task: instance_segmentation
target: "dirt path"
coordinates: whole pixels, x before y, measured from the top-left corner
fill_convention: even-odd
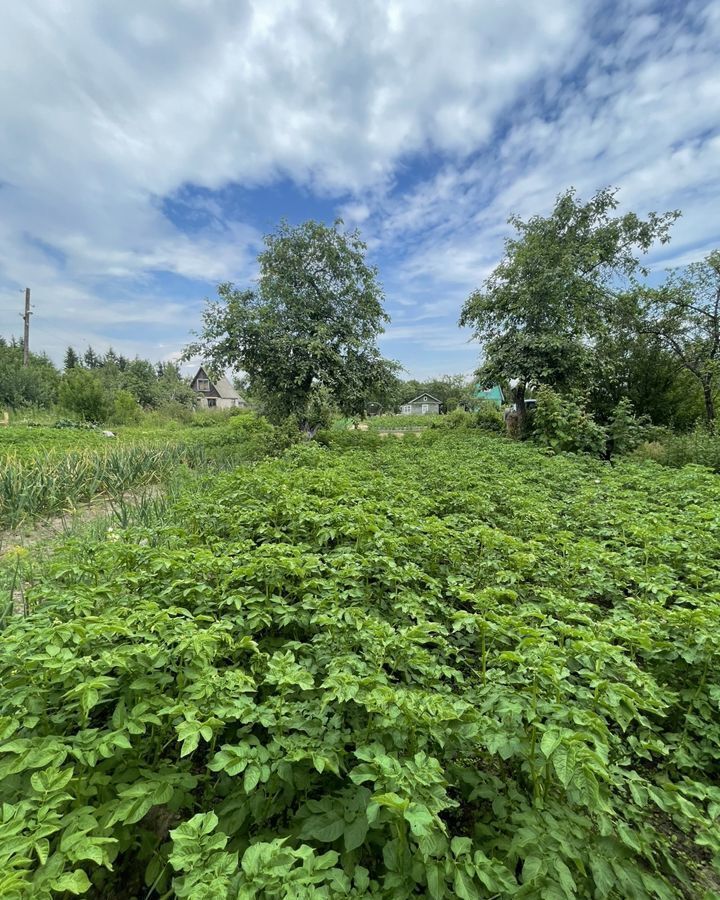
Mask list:
[[[79,525],[87,524],[97,519],[111,517],[114,510],[113,505],[119,501],[101,496],[64,514],[46,519],[33,521],[22,527],[11,530],[0,529],[0,559],[18,548],[29,549],[36,545],[46,543],[68,534]],[[123,495],[123,502],[133,504],[143,499],[159,496],[161,490],[160,485],[149,485],[141,491],[131,491]]]

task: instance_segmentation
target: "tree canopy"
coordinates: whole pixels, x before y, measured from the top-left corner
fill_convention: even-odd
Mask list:
[[[714,394],[720,381],[720,251],[715,250],[702,261],[690,264],[682,269],[672,269],[662,287],[652,289],[642,289],[637,292],[641,332],[655,336],[683,369],[691,374],[701,386],[707,423],[714,428],[716,414]]]
[[[23,365],[23,350],[22,343],[12,339],[8,342],[0,336],[0,408],[7,406],[13,409],[34,406],[47,406],[53,403],[56,398],[59,379],[59,374],[47,355],[30,353],[27,367]]]
[[[613,215],[618,205],[614,189],[599,190],[587,203],[578,199],[573,188],[560,194],[549,217],[533,216],[527,222],[515,216],[508,220],[518,234],[506,240],[504,257],[482,286],[471,294],[463,307],[459,324],[473,328],[474,337],[483,343],[484,360],[477,374],[486,385],[518,378],[516,393],[519,413],[524,417],[524,390],[528,384],[548,384],[559,389],[586,381],[593,362],[592,341],[612,315],[616,293],[623,280],[643,271],[639,257],[657,241],[667,242],[670,228],[679,213],[649,214],[645,220],[632,213]]]
[[[388,319],[383,306],[383,293],[377,277],[377,270],[366,261],[366,247],[356,230],[343,232],[341,219],[330,227],[312,220],[295,227],[285,222],[264,239],[265,247],[259,256],[260,274],[257,290],[239,289],[229,282],[218,286],[218,299],[207,303],[200,338],[185,350],[186,357],[201,355],[217,370],[231,369],[245,371],[252,395],[260,400],[270,419],[279,420],[295,414],[306,429],[313,426],[311,411],[327,399],[347,415],[363,413],[368,397],[375,398],[392,387],[397,364],[383,358],[376,343]]]

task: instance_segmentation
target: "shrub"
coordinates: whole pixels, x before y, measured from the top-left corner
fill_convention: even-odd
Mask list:
[[[149,414],[156,423],[179,422],[185,424],[190,424],[195,414],[192,408],[177,400],[168,400],[161,403]]]
[[[650,419],[646,416],[640,417],[635,416],[632,402],[626,397],[621,400],[613,411],[607,429],[609,451],[613,454],[622,454],[630,452],[635,449],[647,438]]]
[[[376,451],[383,443],[387,439],[372,431],[323,429],[315,435],[315,441],[321,445],[340,451],[357,449],[365,451]]]
[[[234,410],[228,409],[196,409],[192,415],[189,423],[192,427],[201,428],[205,428],[218,427],[227,423],[230,419]]]
[[[427,415],[415,414],[411,415],[399,414],[386,414],[375,416],[365,420],[370,431],[395,431],[415,429],[419,427],[426,428],[432,425],[432,422],[438,418],[435,414]]]
[[[486,431],[501,433],[505,433],[505,423],[502,411],[494,404],[487,401],[483,401],[475,414],[475,426]]]
[[[129,425],[136,424],[142,419],[142,410],[132,393],[126,390],[120,390],[115,393],[110,421],[116,425]]]
[[[711,434],[705,427],[699,426],[692,433],[684,434],[673,434],[662,440],[662,450],[660,462],[673,467],[681,467],[688,464],[693,464],[705,466],[720,474],[720,435]],[[647,448],[642,455],[648,455]]]
[[[600,455],[605,450],[607,438],[605,430],[598,424],[586,410],[570,398],[561,396],[548,387],[542,387],[538,394],[538,405],[534,414],[533,425],[533,432],[537,441],[557,451],[572,452],[586,452]]]
[[[23,348],[18,344],[7,345],[0,337],[0,407],[8,407],[13,410],[22,409],[29,407],[48,407],[56,400],[59,378],[59,374],[48,358],[30,353],[28,366],[23,366]]]
[[[460,408],[456,408],[451,412],[445,415],[439,416],[431,416],[430,427],[437,428],[453,429],[474,427],[475,423],[474,416]]]
[[[80,416],[84,421],[101,422],[108,417],[112,409],[112,402],[99,378],[89,371],[79,368],[73,368],[64,374],[60,384],[59,393],[59,402],[61,407]]]
[[[225,440],[226,443],[241,445],[242,456],[250,461],[261,459],[268,456],[277,456],[293,444],[301,441],[301,435],[296,420],[292,417],[279,425],[275,426],[262,416],[250,411],[244,411],[240,414],[232,416]]]
[[[301,423],[313,436],[317,430],[328,428],[331,424],[336,411],[334,407],[330,393],[326,387],[321,385],[313,388],[310,394]]]

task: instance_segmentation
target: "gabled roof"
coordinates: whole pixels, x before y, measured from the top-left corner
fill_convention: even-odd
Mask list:
[[[422,394],[411,400],[407,401],[407,403],[402,405],[409,405],[418,402],[425,402],[429,400],[433,402],[439,403],[443,402],[437,398],[427,392],[423,392]]]
[[[211,379],[204,366],[200,366],[198,370],[191,380],[191,385],[201,376],[208,379],[217,392],[220,399],[232,399],[241,400],[243,399],[229,381],[224,375],[215,380]]]
[[[239,394],[225,376],[221,376],[218,380],[213,382],[214,385],[219,394],[221,399],[242,399]]]
[[[482,388],[478,385],[476,385],[475,398],[479,399],[488,400],[502,404],[505,400],[503,391],[500,385],[495,385],[489,388]]]
[[[209,378],[204,366],[200,366],[195,374],[190,381],[192,385],[199,377]]]

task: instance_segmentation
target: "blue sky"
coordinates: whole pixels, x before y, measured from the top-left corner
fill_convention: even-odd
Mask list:
[[[649,256],[654,271],[700,259],[720,242],[720,1],[675,3],[511,0],[370,0],[362,4],[325,0],[223,0],[98,4],[89,0],[28,0],[5,9],[0,37],[0,334],[19,333],[23,287],[31,286],[35,308],[31,344],[59,361],[67,344],[163,359],[176,358],[218,281],[252,282],[261,239],[281,218],[333,220],[337,216],[360,229],[378,266],[392,322],[382,340],[383,351],[417,377],[472,371],[480,351],[456,325],[461,304],[499,260],[510,214],[547,213],[557,193],[573,184],[582,197],[610,184],[619,187],[623,209],[683,211],[670,243]]]

